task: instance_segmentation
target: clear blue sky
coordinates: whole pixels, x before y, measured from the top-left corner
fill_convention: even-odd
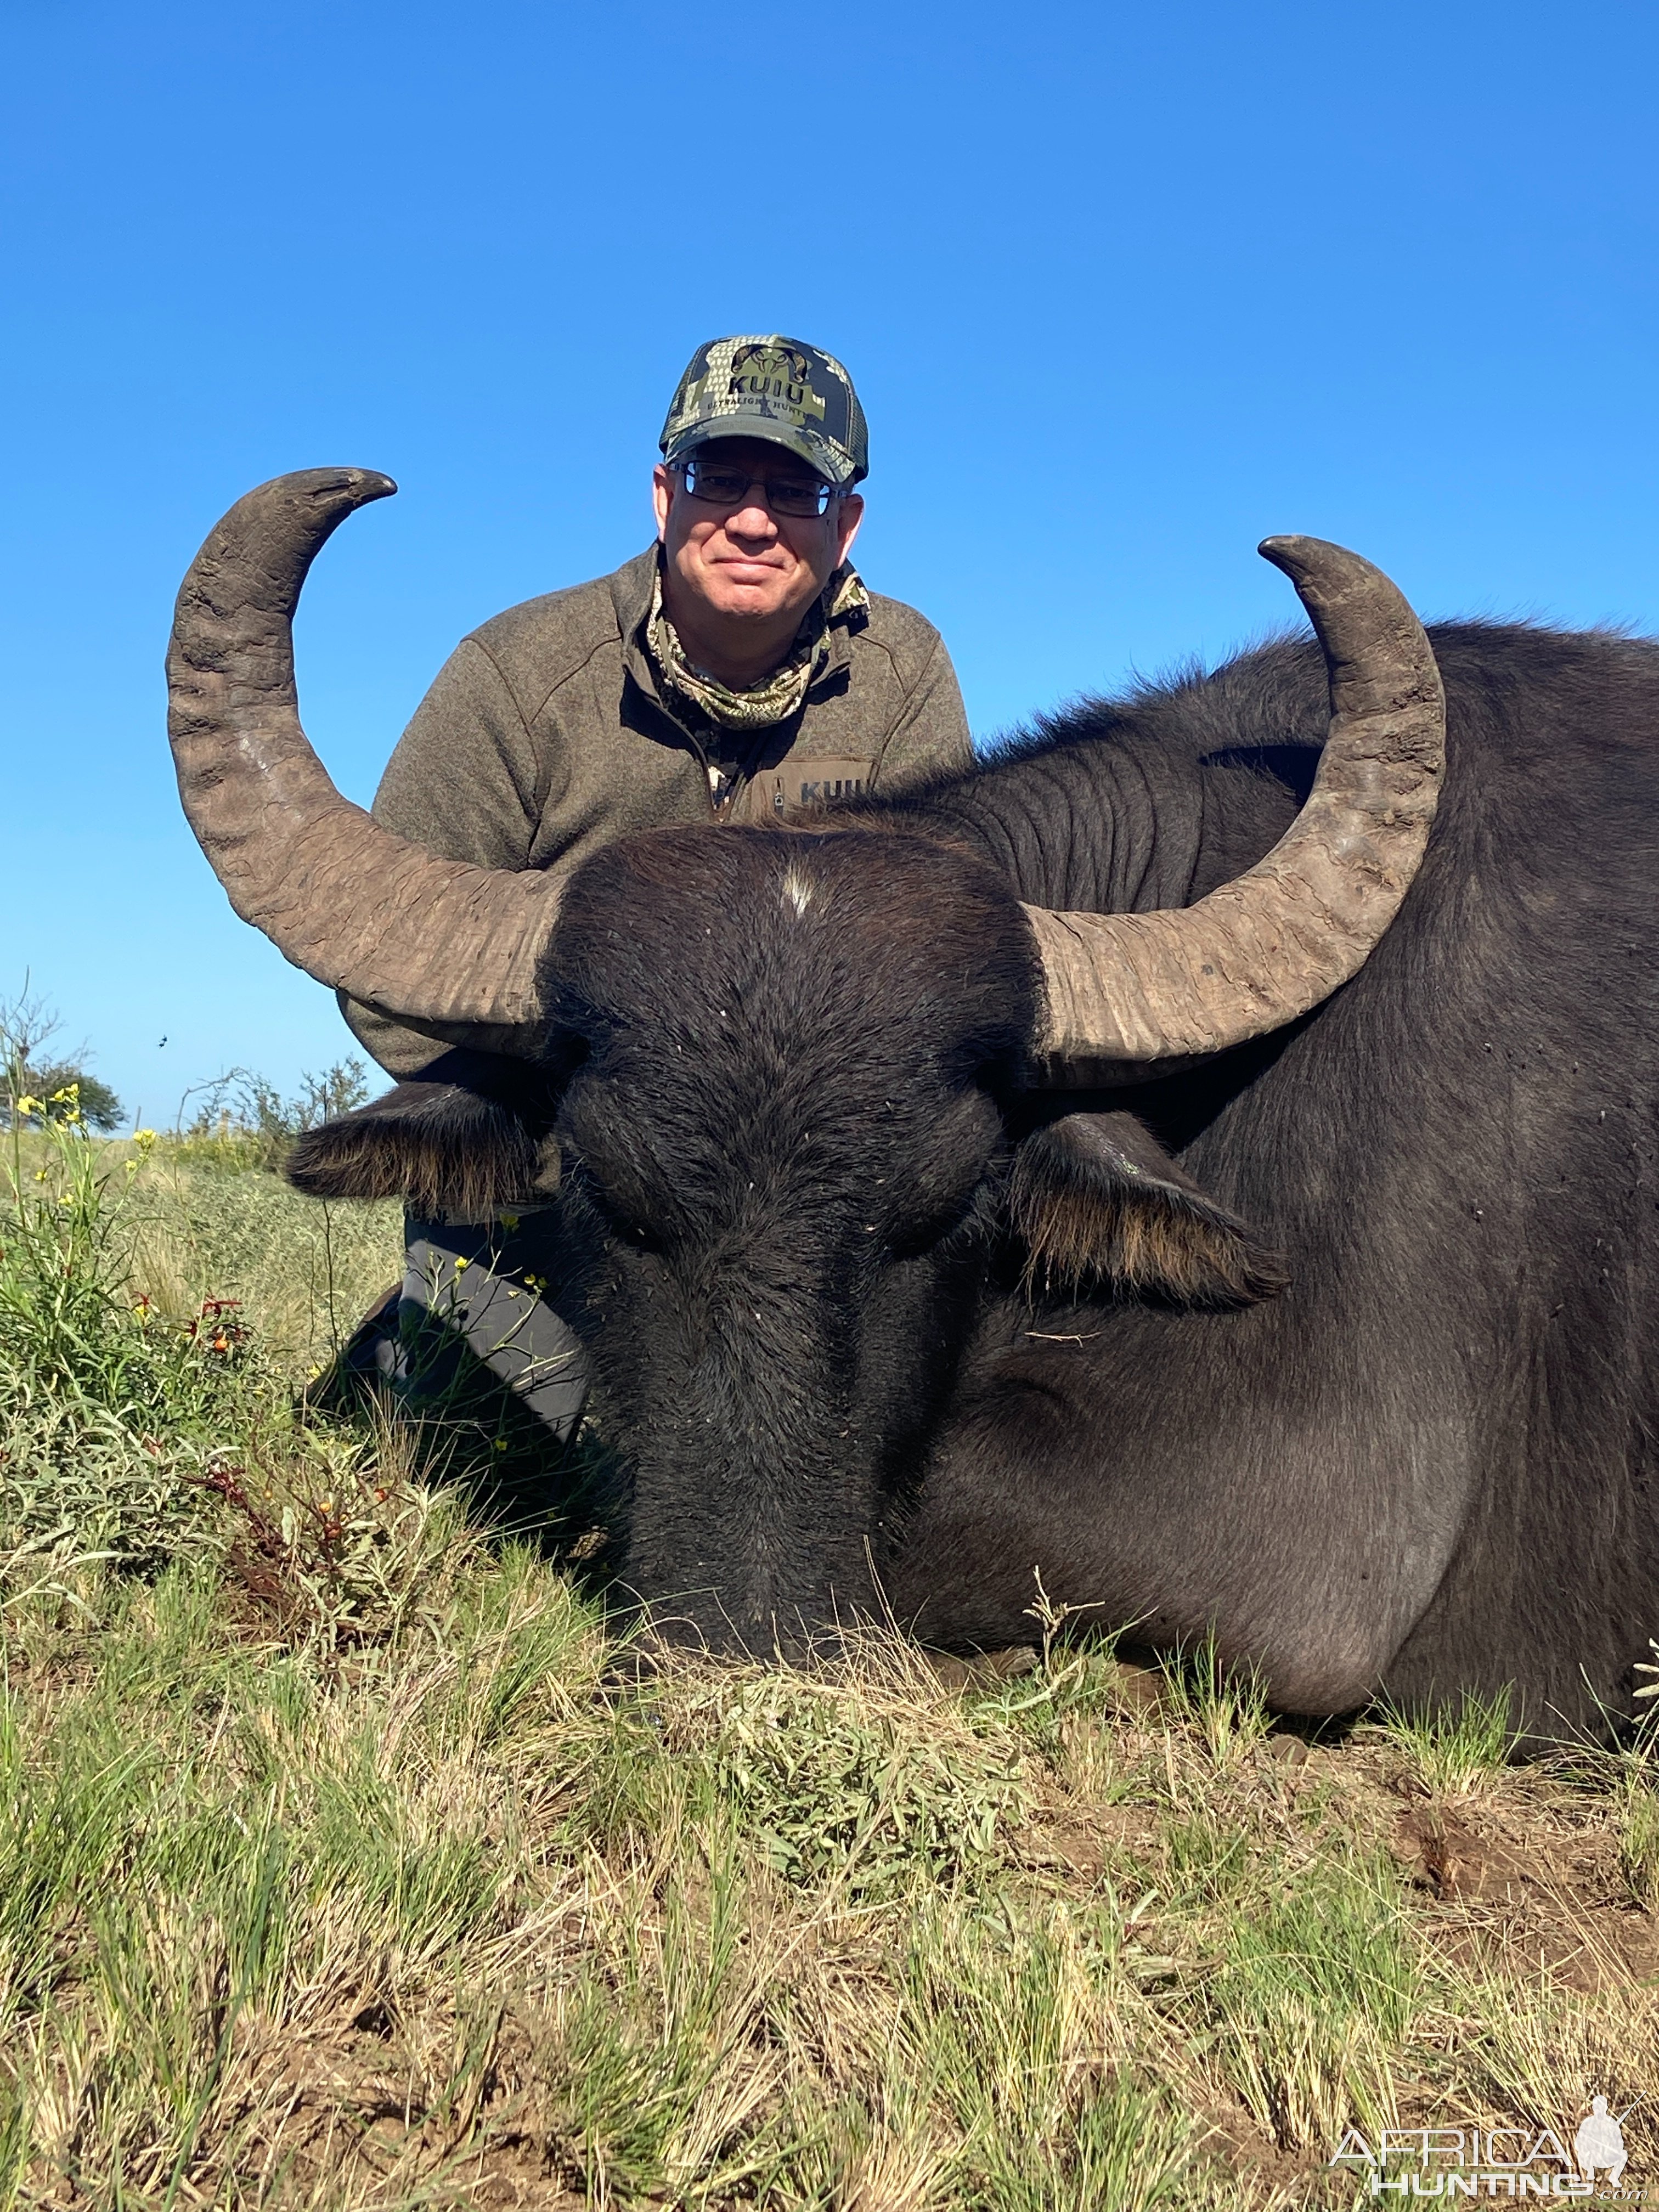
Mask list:
[[[1495,611],[1659,627],[1659,415],[1656,410],[1659,13],[1640,4],[1054,4],[731,7],[268,1],[262,8],[9,0],[0,9],[6,521],[0,533],[0,787],[5,871],[0,996],[32,974],[131,1108],[165,1121],[187,1085],[240,1062],[289,1083],[348,1047],[329,999],[233,917],[182,823],[164,742],[161,659],[177,580],[210,523],[248,485],[284,469],[343,460],[388,470],[402,495],[353,520],[317,565],[298,627],[302,710],[342,788],[365,801],[402,724],[456,639],[501,606],[612,568],[647,540],[647,472],[667,395],[696,343],[726,330],[781,328],[828,345],[853,369],[873,427],[863,573],[938,621],[952,648],[977,732],[1191,654],[1212,659],[1288,615],[1289,591],[1252,551],[1267,532],[1304,530],[1348,542],[1386,566],[1426,614]]]

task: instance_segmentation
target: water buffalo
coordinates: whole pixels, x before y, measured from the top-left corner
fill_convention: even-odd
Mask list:
[[[289,622],[311,557],[343,515],[392,487],[365,471],[279,478],[227,515],[185,580],[170,661],[174,747],[186,810],[234,905],[310,974],[457,1042],[441,1067],[308,1139],[295,1167],[303,1188],[473,1208],[561,1163],[562,1310],[591,1347],[609,1425],[629,1467],[624,1578],[714,1644],[770,1644],[882,1601],[936,1645],[988,1648],[1027,1638],[1035,1586],[1158,1649],[1212,1634],[1224,1658],[1255,1663],[1280,1709],[1334,1714],[1384,1692],[1414,1705],[1512,1685],[1534,1732],[1577,1729],[1630,1711],[1632,1665],[1659,1625],[1654,1454],[1654,871],[1659,647],[1618,636],[1468,623],[1425,632],[1385,577],[1320,540],[1270,540],[1317,634],[1055,720],[980,769],[815,821],[641,833],[601,852],[568,885],[461,866],[399,842],[333,791],[296,716]]]

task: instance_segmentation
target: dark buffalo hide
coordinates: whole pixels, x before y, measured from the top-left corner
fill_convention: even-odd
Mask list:
[[[1018,902],[1107,911],[1187,905],[1266,852],[1306,795],[1326,718],[1324,670],[1312,644],[1277,642],[1210,674],[1067,712],[982,768],[812,826],[648,832],[611,847],[574,878],[551,952],[550,1022],[538,1064],[458,1061],[306,1141],[295,1179],[322,1192],[407,1188],[460,1210],[559,1163],[565,1273],[552,1294],[593,1350],[605,1420],[631,1468],[624,1578],[659,1613],[716,1642],[769,1646],[881,1604],[936,1644],[990,1647],[1029,1638],[1036,1588],[1155,1649],[1213,1635],[1226,1659],[1255,1663],[1281,1708],[1335,1713],[1383,1691],[1413,1705],[1511,1685],[1539,1734],[1629,1712],[1633,1665],[1659,1627],[1659,1543],[1654,1495],[1654,854],[1659,649],[1638,641],[1468,623],[1431,632],[1449,694],[1449,781],[1424,866],[1396,922],[1354,981],[1294,1028],[1155,1084],[1092,1096],[1034,1092],[1025,1080],[1041,982]]]

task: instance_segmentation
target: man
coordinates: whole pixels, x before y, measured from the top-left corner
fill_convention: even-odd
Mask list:
[[[631,830],[699,820],[757,821],[885,785],[902,773],[966,764],[972,750],[955,673],[939,634],[909,606],[870,594],[848,559],[862,517],[868,434],[847,371],[821,349],[776,335],[726,337],[700,347],[681,380],[664,426],[653,484],[657,544],[611,575],[509,609],[465,640],[441,671],[392,755],[372,810],[390,829],[449,858],[567,876],[600,846]],[[373,1364],[417,1401],[449,1389],[468,1352],[511,1386],[562,1441],[575,1429],[586,1389],[575,1340],[536,1294],[552,1263],[544,1221],[529,1192],[523,1204],[491,1224],[411,1223],[395,1336],[390,1301],[353,1346],[354,1364]],[[424,1031],[397,1024],[342,997],[342,1010],[361,1042],[394,1076],[413,1077],[457,1041],[486,1048],[504,1039]]]

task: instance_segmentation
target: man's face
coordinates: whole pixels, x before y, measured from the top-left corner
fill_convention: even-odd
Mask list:
[[[688,494],[683,476],[659,464],[654,473],[653,499],[660,538],[678,588],[720,617],[763,623],[800,617],[847,555],[862,518],[863,501],[852,493],[833,500],[821,518],[777,514],[765,495],[765,482],[811,479],[813,471],[781,446],[747,437],[709,441],[696,449],[696,460],[741,471],[752,479],[735,506],[714,505]]]

